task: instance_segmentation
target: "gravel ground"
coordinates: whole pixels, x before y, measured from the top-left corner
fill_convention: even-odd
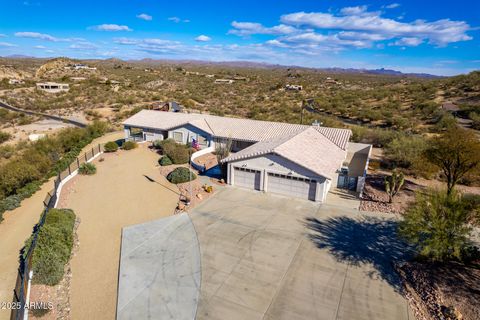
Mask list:
[[[78,230],[79,248],[71,261],[72,276],[71,287],[71,319],[115,319],[121,234],[122,227],[156,219],[173,214],[178,200],[178,189],[166,181],[159,173],[157,167],[158,154],[150,151],[144,143],[137,149],[101,155],[95,162],[98,172],[92,176],[77,176],[66,185],[60,201],[61,206],[71,208],[81,220]],[[100,162],[101,157],[105,160]]]

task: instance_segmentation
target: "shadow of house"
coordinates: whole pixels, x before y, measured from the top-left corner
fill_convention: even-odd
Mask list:
[[[406,260],[411,256],[412,250],[408,245],[397,236],[397,221],[368,217],[361,220],[344,217],[337,217],[321,221],[315,218],[307,218],[306,225],[311,232],[309,235],[310,240],[319,248],[328,250],[338,261],[347,263],[356,266],[363,264],[370,264],[376,270],[368,274],[369,277],[378,277],[384,280],[398,292],[402,292],[402,287],[399,276],[393,268],[393,263],[398,263]]]

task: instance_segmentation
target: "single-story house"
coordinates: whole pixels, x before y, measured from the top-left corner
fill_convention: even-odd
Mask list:
[[[371,148],[370,145],[348,143],[352,132],[347,129],[331,128],[318,125],[304,125],[217,116],[193,113],[178,113],[143,110],[123,122],[126,140],[152,141],[170,138],[181,144],[197,141],[200,150],[192,155],[192,163],[196,156],[214,151],[217,144],[231,143],[231,154],[221,162],[228,167],[227,182],[232,185],[267,192],[282,194],[321,202],[325,201],[328,192],[332,186],[358,191],[362,184]]]
[[[230,79],[217,79],[213,82],[215,82],[215,84],[230,84],[234,83],[234,80]]]
[[[37,90],[41,90],[50,93],[69,92],[69,84],[61,83],[50,82],[47,82],[43,83],[37,83],[36,86]]]
[[[284,87],[288,90],[299,91],[303,90],[303,86],[301,85],[294,85],[288,84]]]

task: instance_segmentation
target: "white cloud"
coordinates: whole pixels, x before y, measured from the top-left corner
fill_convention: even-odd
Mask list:
[[[172,17],[170,17],[166,20],[172,21],[176,23],[182,22],[180,21],[182,20],[178,17],[174,16]]]
[[[152,16],[145,13],[142,13],[136,16],[136,17],[143,20],[147,21],[151,21],[153,18]]]
[[[86,41],[80,41],[82,42],[75,43],[69,46],[70,49],[81,50],[91,50],[96,49],[99,47],[93,43]]]
[[[195,41],[200,42],[207,42],[211,40],[211,38],[205,35],[201,35],[197,37],[196,36]]]
[[[17,45],[11,43],[5,42],[0,42],[0,47],[17,47]]]
[[[248,36],[254,34],[265,34],[276,35],[289,34],[293,33],[297,31],[297,29],[291,26],[286,25],[282,24],[272,27],[266,27],[259,23],[249,22],[241,22],[233,21],[231,25],[235,28],[230,30],[229,29],[228,34],[233,34],[241,36]]]
[[[113,41],[115,43],[123,45],[132,45],[137,44],[139,40],[130,38],[126,38],[122,37],[123,38],[114,38]]]
[[[46,49],[46,47],[41,45],[37,45],[35,46],[34,47],[34,48],[39,49]]]
[[[346,7],[341,9],[340,12],[341,14],[346,15],[358,15],[367,11],[367,6],[363,5],[364,6]]]
[[[89,29],[99,31],[110,31],[114,32],[119,31],[133,31],[129,27],[125,25],[111,24],[100,24],[102,25],[98,25],[90,27]]]
[[[393,3],[385,6],[383,6],[387,9],[393,9],[401,6],[400,5],[399,3]]]
[[[284,15],[280,18],[284,24],[296,26],[309,27],[317,29],[337,29],[349,31],[359,31],[382,35],[391,38],[413,37],[425,39],[428,39],[429,43],[439,46],[444,46],[450,43],[454,42],[471,40],[472,38],[465,33],[472,28],[464,21],[453,21],[449,19],[443,19],[431,22],[423,20],[418,20],[408,23],[382,17],[380,12],[371,12],[365,11],[361,8],[354,9],[350,8],[345,8],[340,11],[347,9],[344,13],[344,15],[335,15],[330,13],[314,12],[309,13],[300,12]],[[345,15],[346,11],[350,15]]]
[[[27,38],[37,39],[55,42],[65,40],[67,39],[60,39],[52,36],[48,34],[44,34],[36,32],[17,32],[14,34],[16,37]]]
[[[0,34],[0,38],[5,37],[7,36],[4,34]]]
[[[419,45],[424,42],[423,41],[422,39],[414,37],[403,37],[393,43],[392,45],[401,46],[407,46],[414,47]]]

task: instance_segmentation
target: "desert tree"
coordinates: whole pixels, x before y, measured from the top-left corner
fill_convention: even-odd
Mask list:
[[[394,196],[399,192],[402,187],[404,183],[404,174],[401,172],[396,171],[398,170],[394,170],[391,176],[389,176],[385,177],[385,181],[384,182],[385,186],[385,190],[389,198],[389,203],[392,203]]]
[[[424,153],[427,160],[432,164],[439,168],[445,176],[447,181],[447,195],[452,194],[456,185],[465,174],[478,167],[480,163],[480,143],[478,138],[473,132],[456,127],[449,129],[442,135],[432,139]]]
[[[428,190],[425,192],[420,192],[416,194],[416,200],[408,209],[399,227],[399,234],[410,243],[415,246],[419,253],[420,257],[434,261],[463,260],[470,257],[473,248],[470,241],[470,236],[471,228],[468,223],[472,218],[473,211],[469,206],[468,202],[464,199],[462,195],[453,191],[449,194],[445,191]]]

